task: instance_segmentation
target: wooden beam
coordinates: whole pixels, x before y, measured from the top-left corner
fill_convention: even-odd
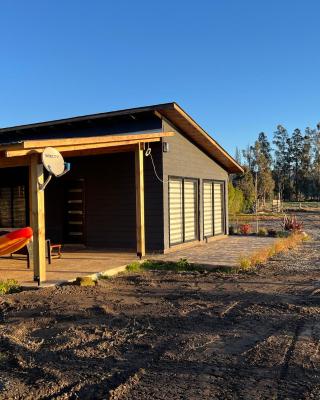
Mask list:
[[[71,151],[64,151],[63,154],[64,158],[73,157],[88,156],[97,155],[112,154],[116,153],[129,152],[134,152],[135,150],[136,145],[122,145],[124,146],[114,147],[100,148],[83,150]]]
[[[0,168],[20,167],[25,166],[29,166],[30,162],[29,158],[27,157],[17,157],[13,159],[14,158],[7,159],[9,158],[0,157]]]
[[[4,145],[0,147],[0,149],[7,150],[21,150],[51,147],[66,146],[70,146],[88,144],[93,145],[91,144],[108,143],[119,142],[132,140],[147,141],[149,139],[173,136],[175,132],[148,132],[150,133],[131,134],[105,135],[101,136],[89,137],[78,137],[58,139],[27,140],[23,142],[15,144],[9,145]]]
[[[137,250],[137,254],[140,258],[145,256],[145,218],[144,195],[144,153],[142,145],[138,145],[135,151],[135,180],[136,202],[136,230]]]
[[[140,143],[140,140],[126,140],[126,141],[106,143],[96,143],[79,145],[67,146],[56,146],[55,149],[62,153],[67,152],[79,151],[84,150],[104,148],[116,148],[122,146],[135,145]],[[20,157],[33,154],[41,154],[44,150],[45,146],[44,148],[40,148],[20,150],[11,150],[5,151],[5,155],[7,158],[16,157]],[[148,143],[160,141],[160,138],[151,138],[147,140]]]
[[[45,243],[45,214],[44,195],[44,191],[39,190],[39,184],[42,184],[44,180],[43,166],[40,162],[38,154],[32,155],[30,160],[29,175],[30,210],[30,221],[33,232],[33,249],[32,253],[34,274],[34,279],[40,283],[46,280],[46,266]]]

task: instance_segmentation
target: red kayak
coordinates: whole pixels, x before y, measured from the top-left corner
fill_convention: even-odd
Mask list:
[[[4,235],[0,237],[0,256],[8,255],[17,251],[29,243],[32,238],[33,234],[33,230],[29,227],[25,227],[11,232]]]

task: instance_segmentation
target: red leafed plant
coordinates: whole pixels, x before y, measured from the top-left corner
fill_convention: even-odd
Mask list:
[[[251,225],[249,224],[244,224],[240,225],[239,229],[241,234],[244,235],[249,235],[247,234],[251,233]]]
[[[289,216],[285,215],[284,218],[282,225],[283,229],[283,230],[288,231],[297,232],[301,232],[303,227],[303,223],[298,221],[296,216],[295,215]]]

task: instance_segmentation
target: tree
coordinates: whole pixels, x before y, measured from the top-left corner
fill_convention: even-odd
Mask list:
[[[300,185],[300,189],[304,196],[304,198],[310,198],[312,195],[312,139],[315,133],[315,130],[308,127],[305,130],[305,134],[303,138],[303,142],[301,160],[301,168]]]
[[[312,174],[311,172],[312,177],[313,197],[319,199],[320,189],[320,123],[317,124],[317,129],[313,130],[312,133],[312,161],[313,159],[312,166]]]
[[[228,187],[228,204],[229,214],[234,216],[243,210],[244,198],[243,194],[241,190],[233,186],[232,182],[230,181],[229,180]]]
[[[242,160],[241,153],[238,147],[236,147],[235,154],[235,159],[238,163],[239,164],[241,165],[242,164]]]
[[[273,142],[275,146],[274,176],[276,184],[276,188],[281,197],[291,198],[291,191],[290,189],[291,183],[290,177],[291,173],[291,162],[290,153],[291,141],[287,131],[282,125],[278,125],[277,129],[274,134]]]
[[[248,166],[243,166],[244,171],[243,175],[239,176],[236,177],[234,181],[236,187],[242,191],[244,197],[243,206],[243,211],[248,212],[252,211],[255,201],[255,187],[252,174]]]
[[[245,162],[249,169],[250,170],[252,170],[253,166],[252,164],[253,162],[254,156],[253,151],[253,147],[248,145],[246,149],[242,151]]]
[[[303,152],[304,139],[301,133],[300,129],[295,129],[292,135],[290,142],[290,146],[289,150],[290,154],[290,157],[292,161],[293,169],[293,178],[294,186],[295,200],[297,201],[300,199],[301,177],[302,156]]]
[[[255,143],[253,148],[254,158],[253,164],[257,169],[257,191],[258,197],[262,202],[265,207],[266,200],[271,198],[273,194],[274,188],[274,181],[272,176],[271,165],[271,158],[270,147],[266,146],[267,139],[263,137],[263,141],[259,141],[259,138]],[[262,137],[259,135],[260,139]]]
[[[268,140],[267,136],[264,132],[260,132],[258,136],[258,141],[260,144],[260,149],[262,153],[267,161],[270,167],[271,167],[272,159],[271,150],[271,146]]]

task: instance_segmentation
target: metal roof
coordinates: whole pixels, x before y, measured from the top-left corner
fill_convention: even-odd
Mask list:
[[[222,148],[210,135],[175,102],[166,103],[142,107],[132,108],[108,112],[87,115],[35,123],[10,127],[0,129],[0,134],[15,133],[22,133],[30,131],[37,131],[45,127],[59,127],[59,125],[65,125],[93,120],[106,119],[130,115],[134,116],[136,114],[142,113],[155,112],[162,117],[164,117],[193,141],[199,147],[212,158],[225,168],[229,173],[239,173],[244,172],[242,168],[227,151]],[[15,141],[15,143],[21,143],[19,139],[19,142]]]

